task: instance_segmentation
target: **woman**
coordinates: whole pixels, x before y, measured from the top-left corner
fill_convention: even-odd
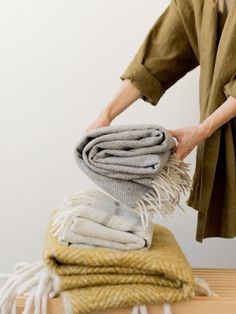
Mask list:
[[[168,131],[177,139],[176,157],[182,160],[197,146],[196,164],[192,187],[187,204],[198,211],[198,220],[196,240],[200,242],[206,237],[218,237],[231,238],[236,236],[236,168],[235,164],[236,154],[236,14],[236,0],[184,0],[171,0],[169,5],[157,20],[147,35],[130,64],[120,77],[123,81],[117,92],[98,117],[89,127],[87,131],[99,127],[110,125],[113,119],[138,99],[141,98],[152,105],[157,105],[160,98],[173,84],[187,73],[200,65],[200,121],[198,125],[190,126]]]

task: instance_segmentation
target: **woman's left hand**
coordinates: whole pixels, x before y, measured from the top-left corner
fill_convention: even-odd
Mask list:
[[[178,159],[183,160],[186,156],[190,154],[193,149],[204,139],[206,138],[206,135],[200,127],[199,125],[195,126],[191,126],[172,130],[168,130],[171,135],[176,138],[177,142],[176,148],[174,152],[175,152],[175,155]]]

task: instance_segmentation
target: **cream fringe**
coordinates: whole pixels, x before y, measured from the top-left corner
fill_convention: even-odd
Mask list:
[[[218,295],[211,290],[207,283],[203,278],[196,276],[194,278],[195,286],[194,288],[195,292],[195,296],[203,296],[218,297]]]
[[[53,286],[52,275],[47,269],[44,265],[42,261],[38,261],[38,262],[30,264],[24,263],[17,263],[14,267],[12,274],[9,275],[8,279],[0,290],[0,314],[11,314],[16,313],[16,307],[15,300],[17,296],[27,296],[25,305],[24,310],[21,314],[32,314],[31,309],[34,305],[34,314],[47,314],[47,307],[48,299],[56,296],[58,292],[53,290]]]
[[[49,299],[60,295],[59,291],[54,287],[58,286],[58,276],[48,271],[47,267],[43,265],[43,261],[40,261],[30,264],[23,262],[17,263],[14,267],[12,274],[0,274],[1,279],[8,277],[8,279],[0,290],[0,314],[16,314],[16,307],[15,300],[17,296],[26,296],[26,301],[23,314],[31,314],[32,306],[34,306],[34,314],[47,314],[47,305]],[[195,276],[195,295],[197,295],[216,297],[219,296],[211,290],[206,281],[199,277]],[[148,310],[146,304],[140,304],[132,306],[131,314],[148,314]],[[163,306],[163,314],[171,314],[171,305],[166,302]],[[61,294],[65,308],[70,307],[70,302],[64,298],[63,293]]]
[[[226,0],[218,0],[218,10],[219,12],[223,12],[224,11],[225,1]]]
[[[148,314],[148,310],[146,305],[144,304],[138,304],[140,305],[136,305],[132,307],[131,314]],[[164,314],[167,314],[169,313],[165,313],[165,312],[164,310]]]
[[[133,209],[138,212],[141,219],[143,228],[148,228],[149,224],[153,217],[153,213],[157,213],[162,221],[167,216],[172,216],[177,205],[184,212],[184,208],[180,205],[180,196],[182,191],[184,195],[191,189],[191,180],[188,173],[190,164],[176,158],[172,153],[165,167],[164,166],[154,179],[150,191],[143,196],[135,205]],[[96,190],[92,188],[86,188],[74,193],[71,193],[65,196],[62,203],[58,207],[59,211],[51,217],[52,222],[52,230],[55,237],[67,225],[79,214],[80,209],[85,208],[93,203]]]
[[[158,214],[161,220],[167,216],[172,216],[175,210],[175,207],[178,206],[181,210],[185,211],[183,207],[180,204],[180,195],[182,191],[185,196],[187,191],[191,190],[191,181],[190,177],[188,173],[189,169],[189,164],[177,158],[172,154],[171,155],[165,167],[159,172],[154,180],[150,191],[146,194],[135,205],[135,210],[139,211],[143,226],[145,229],[148,225],[150,220],[155,212]]]
[[[96,194],[96,190],[92,188],[85,188],[77,192],[68,194],[64,197],[63,202],[58,205],[57,209],[60,209],[49,219],[52,221],[51,230],[54,236],[58,236],[58,235],[61,231],[65,230],[65,227],[69,224],[79,215],[81,210],[87,208],[93,204],[95,195]]]

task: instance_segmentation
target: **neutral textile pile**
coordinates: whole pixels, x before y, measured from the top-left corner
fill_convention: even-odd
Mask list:
[[[58,295],[62,297],[65,313],[70,314],[87,314],[119,307],[132,307],[132,313],[147,313],[146,304],[163,303],[164,314],[170,313],[170,303],[191,299],[197,293],[213,295],[206,283],[199,278],[194,277],[191,267],[171,231],[165,227],[152,221],[152,214],[156,212],[163,216],[172,214],[176,206],[182,208],[179,203],[180,193],[190,189],[190,181],[187,164],[177,159],[171,153],[177,144],[164,127],[153,125],[133,125],[111,126],[94,130],[81,138],[75,150],[76,160],[79,166],[104,192],[97,189],[86,189],[67,195],[62,203],[52,211],[46,231],[42,260],[32,264],[20,263],[15,266],[12,274],[0,292],[0,314],[13,314],[15,296],[26,295],[27,299],[23,314],[29,314],[33,305],[35,314],[47,314],[47,300]]]
[[[17,263],[7,281],[0,291],[0,314],[15,314],[15,299],[18,294],[27,296],[23,314],[32,314],[31,307],[34,306],[34,314],[47,314],[47,300],[58,295],[62,297],[65,313],[78,314],[93,313],[104,309],[132,306],[131,314],[138,313],[147,314],[147,304],[163,303],[164,314],[170,314],[170,303],[188,299],[195,295],[214,295],[207,285],[202,279],[197,277],[193,278],[191,267],[177,243],[172,233],[166,228],[157,224],[153,224],[153,238],[149,248],[133,250],[122,250],[100,246],[80,246],[66,245],[58,239],[57,235],[53,235],[55,231],[54,219],[62,209],[52,211],[46,233],[42,260],[34,263]],[[68,207],[64,207],[65,211],[68,211]]]
[[[122,250],[144,250],[149,248],[152,242],[153,228],[151,220],[148,225],[144,230],[139,214],[128,207],[98,189],[89,188],[70,194],[65,197],[57,212],[52,218],[53,234],[57,236],[59,242],[69,246],[90,248],[99,246]]]
[[[147,225],[152,213],[156,212],[163,216],[170,215],[174,212],[176,205],[182,208],[179,203],[181,191],[184,193],[190,189],[191,180],[188,174],[188,164],[176,158],[172,152],[176,145],[176,141],[169,133],[167,129],[162,126],[154,124],[127,125],[109,126],[95,129],[85,134],[81,137],[74,150],[76,162],[82,171],[94,182],[106,192],[121,202],[139,212],[143,225]]]
[[[66,313],[81,314],[113,308],[129,306],[140,304],[163,303],[170,303],[182,300],[186,300],[194,295],[194,279],[191,268],[186,258],[182,252],[173,235],[167,228],[158,224],[154,224],[153,238],[151,247],[147,250],[143,251],[136,250],[132,251],[122,251],[99,247],[91,249],[77,248],[66,246],[58,242],[57,238],[53,236],[50,226],[50,221],[47,233],[44,250],[44,262],[48,269],[52,271],[55,275],[54,282],[54,290],[60,291],[66,308]]]

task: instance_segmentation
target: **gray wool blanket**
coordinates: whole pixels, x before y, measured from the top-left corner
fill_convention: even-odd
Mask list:
[[[134,124],[130,125],[113,125],[95,129],[82,135],[74,150],[75,158],[76,162],[79,167],[92,181],[109,194],[118,200],[138,211],[139,211],[143,224],[147,226],[153,213],[157,212],[161,217],[172,214],[177,204],[182,209],[179,204],[181,192],[185,192],[190,189],[191,182],[188,172],[188,164],[176,158],[173,153],[176,144],[176,140],[169,133],[167,129],[162,126],[154,124]]]

